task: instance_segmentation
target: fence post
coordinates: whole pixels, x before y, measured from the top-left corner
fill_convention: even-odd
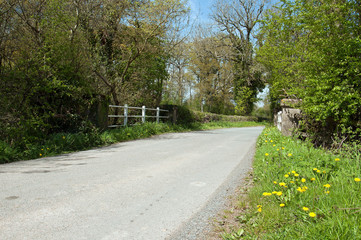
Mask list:
[[[157,106],[156,119],[157,123],[159,123],[160,112],[160,108],[158,107]]]
[[[128,118],[128,106],[126,103],[124,106],[124,127],[127,126]]]
[[[146,116],[145,118],[146,114],[146,107],[144,106],[142,106],[142,123],[145,123],[146,119],[145,120]]]

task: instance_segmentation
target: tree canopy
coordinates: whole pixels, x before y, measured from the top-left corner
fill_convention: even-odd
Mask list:
[[[279,5],[268,12],[262,24],[262,45],[257,53],[257,59],[267,67],[268,73],[268,82],[270,86],[270,95],[275,107],[281,98],[295,98],[301,100],[301,107],[305,115],[304,126],[310,134],[314,134],[317,142],[331,141],[335,133],[346,138],[359,134],[361,123],[361,38],[361,27],[360,23],[361,15],[361,6],[358,1],[348,0],[330,0],[316,1],[300,0],[290,1],[284,0]]]

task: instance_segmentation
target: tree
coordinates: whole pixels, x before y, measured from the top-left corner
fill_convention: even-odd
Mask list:
[[[167,42],[167,31],[172,28],[174,22],[188,12],[183,3],[178,0],[160,1],[141,1],[137,2],[127,1],[108,1],[103,1],[100,5],[97,0],[91,3],[87,2],[79,1],[79,10],[81,13],[81,25],[83,30],[86,34],[90,47],[91,57],[94,63],[92,68],[95,75],[100,81],[99,85],[106,89],[106,94],[112,96],[113,103],[117,105],[124,101],[130,102],[138,97],[136,93],[134,96],[127,94],[129,88],[133,91],[135,86],[141,86],[135,82],[138,80],[143,81],[140,77],[139,67],[146,67],[147,65],[137,61],[146,61],[153,66],[164,66],[150,63],[154,60],[162,62],[166,56],[164,49]],[[154,81],[148,77],[150,81]]]
[[[265,6],[265,2],[256,0],[233,0],[231,1],[217,1],[217,2],[213,11],[213,18],[220,28],[220,30],[226,33],[233,51],[232,61],[234,62],[235,75],[234,76],[234,99],[237,105],[238,114],[248,114],[252,111],[254,103],[258,100],[257,97],[258,92],[262,90],[264,86],[262,79],[262,72],[259,65],[254,62],[254,48],[255,43],[254,38],[257,28],[258,23],[262,16]]]
[[[301,0],[294,1],[283,1],[281,5],[267,15],[263,28],[264,40],[263,45],[258,54],[259,58],[269,69],[269,81],[274,102],[284,97],[303,99],[301,107],[305,115],[305,127],[309,134],[314,136],[314,141],[318,144],[326,144],[331,142],[334,134],[347,138],[359,133],[361,116],[361,72],[360,15],[360,6],[357,1],[331,0],[316,2]]]
[[[190,64],[189,68],[195,76],[197,84],[196,85],[198,97],[198,101],[202,108],[204,104],[205,110],[210,112],[228,114],[234,113],[234,106],[232,102],[233,98],[232,90],[233,88],[233,76],[234,72],[230,61],[230,57],[232,50],[229,46],[226,39],[224,38],[224,34],[214,34],[208,29],[200,29],[198,36],[194,39],[190,49]]]

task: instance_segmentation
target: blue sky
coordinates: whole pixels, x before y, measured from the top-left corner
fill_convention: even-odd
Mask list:
[[[215,2],[215,0],[187,0],[189,1],[189,5],[191,9],[192,17],[193,19],[198,18],[197,22],[199,23],[203,22],[204,23],[208,21],[209,21],[209,14],[210,14],[212,10],[212,6]]]

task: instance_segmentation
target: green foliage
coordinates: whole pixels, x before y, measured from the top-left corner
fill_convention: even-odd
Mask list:
[[[183,2],[178,0],[160,1],[143,1],[136,5],[129,1],[105,1],[100,4],[96,1],[49,0],[51,1],[0,1],[0,139],[13,147],[45,140],[47,136],[62,132],[88,134],[93,128],[89,121],[94,114],[94,105],[101,101],[106,102],[111,99],[116,104],[126,103],[136,105],[147,103],[147,106],[156,106],[161,101],[163,82],[167,76],[166,66],[169,57],[165,49],[171,46],[170,31],[187,12]],[[86,146],[86,141],[78,144]]]
[[[360,239],[361,231],[361,208],[359,198],[359,193],[361,189],[361,183],[359,179],[361,175],[360,145],[353,145],[335,155],[322,149],[316,149],[309,143],[283,136],[276,128],[266,128],[258,139],[254,165],[254,186],[248,194],[250,208],[246,211],[242,227],[244,231],[242,239]]]
[[[258,52],[258,58],[269,70],[268,80],[270,84],[270,94],[274,104],[283,98],[295,98],[302,99],[301,109],[306,116],[303,127],[309,134],[314,135],[317,143],[321,144],[319,136],[326,132],[322,138],[329,142],[335,133],[341,136],[343,131],[351,127],[353,131],[360,127],[361,113],[361,63],[360,59],[361,47],[360,35],[361,31],[360,18],[361,11],[359,3],[355,1],[334,1],[328,0],[321,3],[311,1],[297,0],[295,1],[284,1],[277,7],[269,12],[263,23],[262,31],[263,37],[262,46]]]

